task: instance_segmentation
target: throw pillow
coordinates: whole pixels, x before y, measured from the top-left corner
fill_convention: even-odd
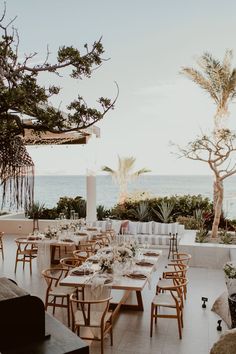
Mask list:
[[[228,299],[228,292],[224,292],[216,299],[213,305],[211,310],[221,317],[228,326],[230,329],[231,327],[231,318],[229,310]]]
[[[129,234],[134,235],[136,235],[138,230],[138,226],[139,222],[135,222],[129,221]]]

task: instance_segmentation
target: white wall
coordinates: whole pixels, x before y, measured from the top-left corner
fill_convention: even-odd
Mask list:
[[[31,219],[0,219],[0,231],[4,232],[5,234],[26,235],[27,235],[33,231],[33,220]],[[48,226],[52,226],[52,227],[56,225],[56,221],[54,220],[39,220],[39,231],[43,232]]]

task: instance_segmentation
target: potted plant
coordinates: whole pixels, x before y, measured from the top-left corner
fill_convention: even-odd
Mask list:
[[[226,284],[228,291],[230,297],[232,294],[236,294],[236,263],[231,262],[227,262],[224,266],[223,268],[225,275]]]

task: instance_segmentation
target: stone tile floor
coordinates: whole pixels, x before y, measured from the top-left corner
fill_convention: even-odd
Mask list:
[[[114,326],[114,344],[112,348],[108,338],[105,342],[105,353],[108,354],[172,354],[208,354],[215,340],[216,342],[222,332],[217,332],[216,328],[219,317],[211,311],[211,307],[215,300],[225,289],[224,276],[222,271],[218,269],[194,268],[190,268],[188,272],[189,281],[187,298],[184,311],[184,320],[183,339],[179,340],[176,320],[168,319],[158,319],[158,323],[154,330],[153,337],[149,337],[150,309],[150,304],[155,292],[155,285],[158,279],[161,275],[164,267],[167,263],[166,251],[164,251],[157,271],[153,275],[150,287],[146,286],[143,292],[144,312],[121,312]],[[27,290],[32,294],[38,296],[44,300],[45,292],[45,283],[37,269],[37,261],[33,260],[33,273],[31,277],[29,272],[28,264],[23,272],[22,265],[18,263],[18,268],[16,274],[14,272],[14,264],[16,247],[14,241],[14,236],[4,235],[4,243],[5,259],[3,262],[0,254],[0,276],[5,276],[15,280],[19,286]],[[100,354],[100,343],[93,341],[89,343],[90,345],[90,354]],[[56,309],[56,317],[66,324],[65,314],[62,309]],[[207,309],[202,309],[201,296],[208,297]],[[223,322],[223,331],[227,329]]]

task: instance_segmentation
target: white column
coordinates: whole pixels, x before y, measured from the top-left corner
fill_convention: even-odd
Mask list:
[[[90,223],[97,220],[96,203],[96,179],[95,172],[90,170],[88,170],[87,173],[87,202],[86,215],[86,219],[87,223]]]

